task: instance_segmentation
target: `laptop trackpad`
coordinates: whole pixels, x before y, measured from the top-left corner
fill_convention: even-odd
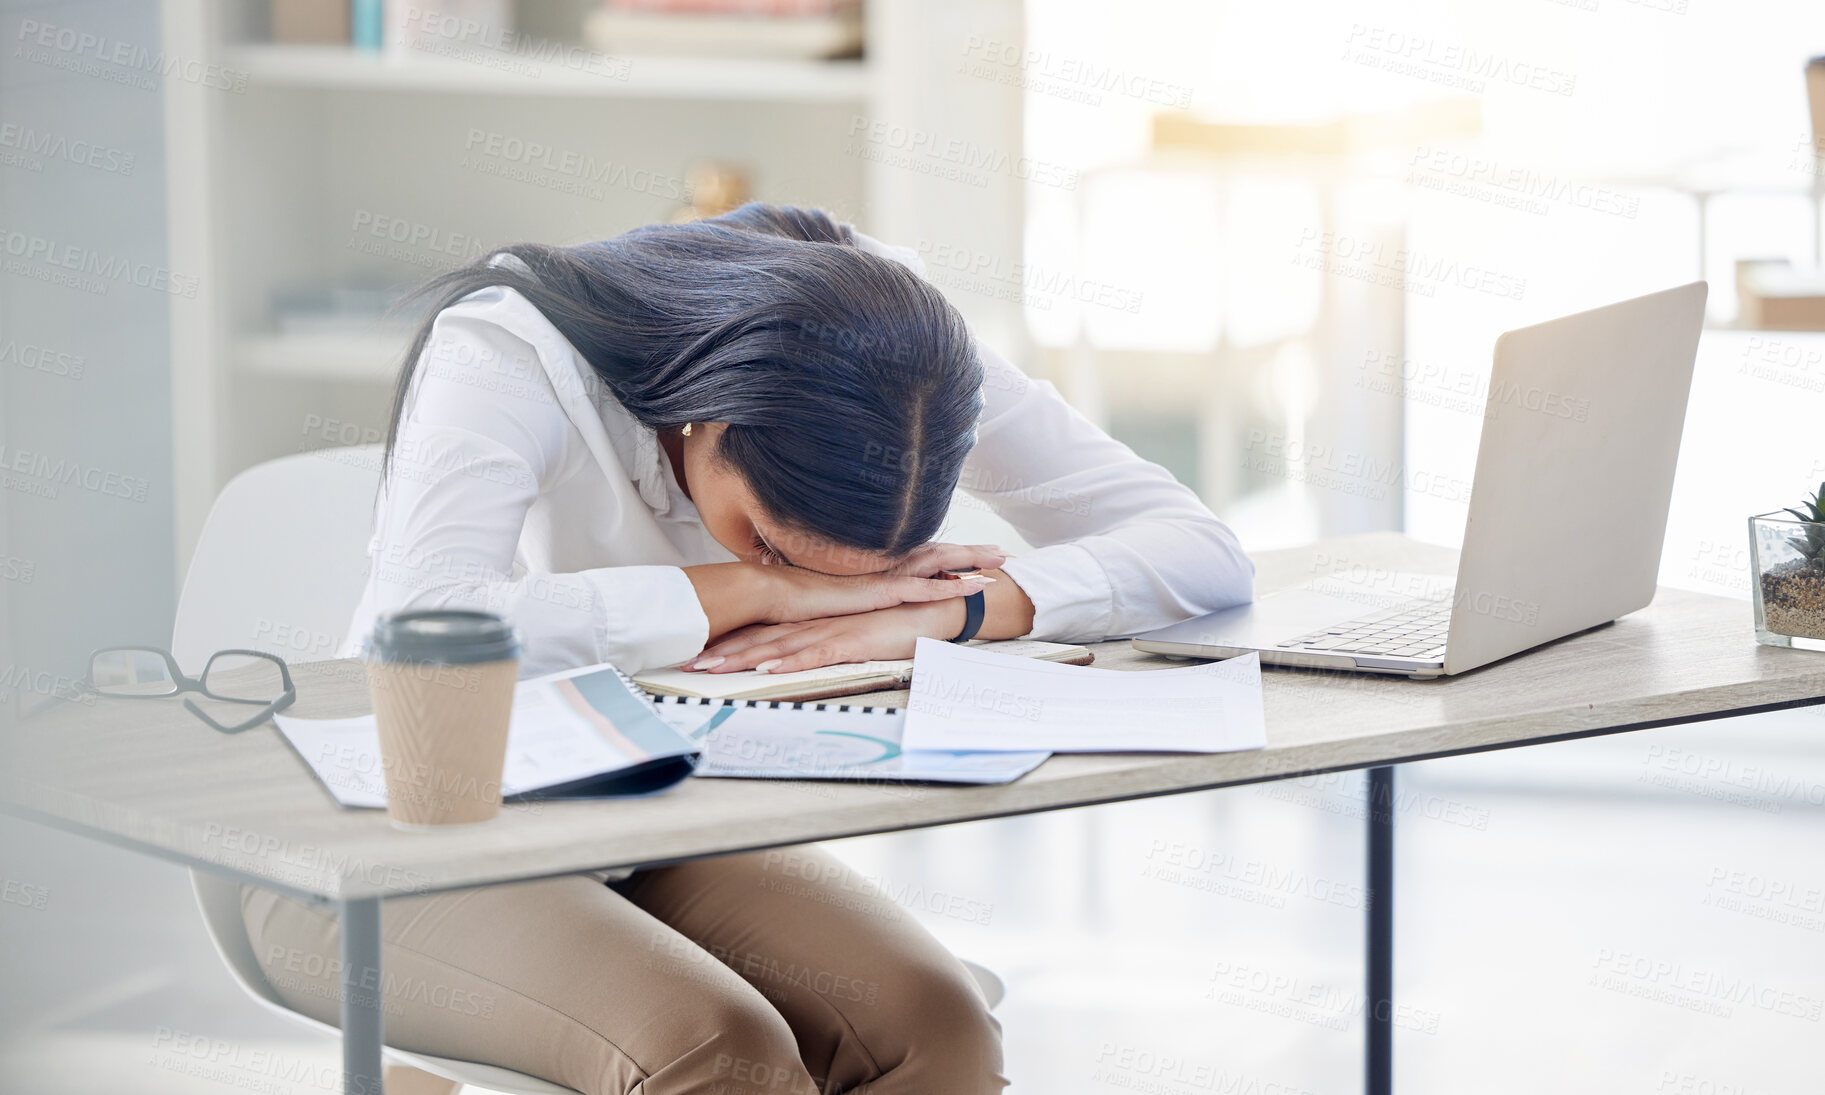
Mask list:
[[[1247,605],[1239,606],[1148,633],[1139,638],[1168,642],[1268,649],[1306,633],[1373,613],[1387,606],[1385,598],[1359,600],[1298,588],[1265,596]]]

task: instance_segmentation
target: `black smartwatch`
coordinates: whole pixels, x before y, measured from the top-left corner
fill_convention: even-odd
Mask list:
[[[985,614],[985,593],[977,592],[966,595],[963,599],[966,607],[966,618],[961,632],[949,641],[955,643],[964,643],[974,638],[984,622]]]

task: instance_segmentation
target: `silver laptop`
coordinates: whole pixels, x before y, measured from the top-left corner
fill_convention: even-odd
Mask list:
[[[1220,659],[1257,651],[1264,663],[1341,669],[1425,678],[1461,673],[1646,607],[1654,593],[1707,288],[1701,281],[1505,333],[1496,342],[1486,411],[1455,584],[1400,597],[1341,595],[1336,583],[1320,581],[1134,638],[1137,649],[1165,654]]]

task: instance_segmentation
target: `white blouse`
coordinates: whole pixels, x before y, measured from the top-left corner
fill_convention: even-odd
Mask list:
[[[711,537],[677,483],[656,435],[622,407],[566,338],[521,293],[498,286],[478,290],[438,313],[409,390],[387,485],[377,498],[369,580],[340,654],[355,657],[377,614],[408,607],[479,607],[501,613],[516,625],[523,642],[521,677],[610,661],[628,673],[682,662],[700,652],[710,638],[705,614],[682,567],[736,559]],[[986,375],[976,443],[963,468],[960,486],[1010,523],[1033,546],[1003,566],[1036,606],[1031,639],[1084,642],[1129,635],[1251,600],[1254,569],[1231,530],[1162,467],[1141,459],[1074,411],[1048,382],[1032,380],[978,341]],[[918,254],[858,235],[858,245],[924,273]]]

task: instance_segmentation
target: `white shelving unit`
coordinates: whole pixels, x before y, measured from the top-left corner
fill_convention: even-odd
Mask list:
[[[869,66],[863,61],[797,61],[644,57],[629,60],[622,75],[613,75],[555,61],[514,58],[510,67],[491,68],[457,58],[434,56],[393,57],[330,46],[246,44],[226,50],[226,65],[248,75],[250,84],[269,87],[300,87],[447,92],[465,94],[607,97],[772,102],[865,102],[869,94]]]
[[[1021,34],[1020,0],[868,0],[865,60],[809,61],[634,56],[580,65],[569,52],[510,56],[363,53],[347,47],[264,44],[243,20],[254,4],[164,0],[166,53],[212,64],[239,78],[236,91],[171,79],[165,86],[171,267],[199,278],[199,293],[172,305],[179,573],[215,495],[230,477],[255,463],[324,443],[321,423],[383,431],[396,370],[409,341],[397,328],[310,334],[280,333],[271,301],[288,292],[354,284],[408,287],[511,241],[571,244],[669,218],[683,203],[685,170],[700,159],[732,162],[747,170],[755,199],[823,207],[881,239],[914,246],[960,243],[1019,260],[1023,183],[1011,174],[969,186],[945,181],[940,157],[870,137],[876,123],[1020,157],[1022,117],[1019,90],[958,73],[971,35],[1016,42]],[[980,333],[1017,358],[1027,348],[1018,304],[985,296],[951,295]],[[595,179],[488,153],[490,140],[535,144],[604,168]],[[373,227],[409,224],[403,244]]]
[[[280,377],[341,380],[385,384],[393,378],[406,342],[395,334],[285,334],[247,334],[236,339],[230,346],[230,357],[249,372]]]

